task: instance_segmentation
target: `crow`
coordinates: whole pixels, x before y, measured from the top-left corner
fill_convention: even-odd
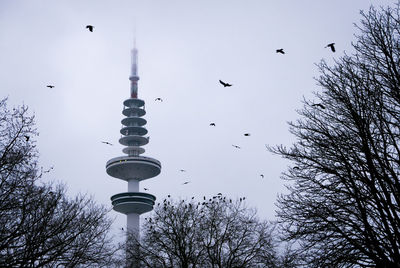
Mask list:
[[[186,181],[182,184],[184,185],[190,183],[190,181]]]
[[[285,54],[284,50],[281,48],[282,49],[277,49],[276,52],[277,53]]]
[[[232,84],[226,83],[220,80],[219,81],[224,87],[228,87],[232,86]]]
[[[142,188],[146,191],[150,190],[147,188],[146,188]]]
[[[93,31],[94,26],[90,25],[87,25],[86,28],[89,29],[90,32],[94,32]]]
[[[262,174],[259,175],[263,178],[264,178],[264,175]]]
[[[321,107],[319,108],[325,109],[325,106],[319,103],[315,104],[313,104],[310,106],[317,107]]]
[[[210,123],[210,126],[216,126],[215,123]]]
[[[334,46],[335,44],[336,43],[331,43],[326,46],[325,47],[325,48],[330,47],[332,52],[335,52],[336,51]]]
[[[48,173],[53,169],[55,168],[52,166],[48,169],[43,171],[43,173]]]
[[[182,172],[186,172],[186,170],[182,169],[179,170]]]
[[[114,145],[106,141],[101,141],[102,143],[113,146]]]
[[[252,134],[248,133],[245,133],[244,136],[250,136]]]
[[[241,147],[236,145],[231,145],[234,147],[238,149],[241,149]]]
[[[154,100],[157,101],[163,102],[163,99],[159,97]]]
[[[49,88],[54,88],[56,86],[50,85],[45,86]]]

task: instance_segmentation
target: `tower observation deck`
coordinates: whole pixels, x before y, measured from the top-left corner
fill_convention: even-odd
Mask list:
[[[138,88],[137,83],[139,79],[137,71],[137,48],[132,49],[132,67],[129,79],[131,83],[131,96],[123,102],[123,109],[122,114],[126,117],[121,120],[122,126],[120,131],[121,135],[119,143],[124,146],[122,152],[127,155],[113,158],[106,163],[106,171],[108,175],[128,182],[127,192],[119,193],[112,196],[111,200],[114,210],[127,215],[127,230],[136,234],[137,239],[139,239],[139,218],[140,214],[152,211],[156,198],[153,194],[139,192],[139,182],[143,180],[152,178],[158,175],[161,170],[161,162],[153,158],[142,156],[145,151],[142,147],[149,142],[149,138],[145,136],[148,132],[145,126],[147,122],[143,117],[146,113],[144,108],[145,102],[137,97]]]

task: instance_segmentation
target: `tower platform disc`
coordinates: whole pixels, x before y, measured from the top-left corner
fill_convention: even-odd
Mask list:
[[[157,160],[149,157],[139,156],[123,156],[110,159],[106,164],[106,171],[110,176],[121,179],[127,181],[131,179],[136,179],[140,181],[157,176],[161,170],[161,163]]]
[[[141,214],[152,210],[155,203],[156,197],[153,195],[147,193],[135,192],[126,192],[124,193],[120,193],[112,196],[111,199],[114,210],[121,213],[128,214],[132,213]]]

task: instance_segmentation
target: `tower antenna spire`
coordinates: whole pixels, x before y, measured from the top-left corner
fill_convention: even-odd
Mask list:
[[[138,98],[138,87],[137,83],[139,79],[138,72],[138,51],[136,47],[136,29],[134,29],[133,44],[133,48],[131,51],[131,74],[129,78],[129,79],[131,82],[130,90],[131,96],[131,98]]]

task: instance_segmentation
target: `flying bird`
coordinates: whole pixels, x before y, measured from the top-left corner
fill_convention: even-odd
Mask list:
[[[319,103],[315,104],[313,104],[310,106],[317,107],[321,107],[319,108],[325,109],[325,106]]]
[[[190,181],[184,181],[186,182],[182,183],[184,185],[190,183]]]
[[[234,147],[238,149],[241,149],[241,147],[236,145],[231,145]]]
[[[330,47],[332,52],[335,52],[336,51],[334,46],[335,44],[336,43],[332,43],[328,44],[325,48]]]
[[[232,86],[232,84],[226,83],[220,80],[219,81],[224,87],[228,87]]]
[[[262,174],[259,175],[263,178],[264,178],[264,175]]]
[[[163,99],[159,97],[154,100],[157,101],[163,102]]]
[[[182,169],[179,170],[182,172],[186,172],[186,170]]]
[[[89,29],[90,32],[93,32],[94,26],[90,25],[87,25],[86,28]]]
[[[49,88],[54,88],[56,86],[50,85],[45,86]]]
[[[147,188],[146,188],[142,188],[146,191],[150,190]]]
[[[101,141],[102,143],[113,146],[114,145],[106,141]]]
[[[210,126],[216,126],[215,123],[210,123]]]
[[[250,136],[252,134],[248,133],[245,133],[244,136]]]
[[[55,168],[52,166],[48,169],[43,171],[43,173],[48,173],[53,169]]]
[[[277,53],[285,54],[284,50],[283,49],[282,47],[281,49],[277,49],[276,52]]]

